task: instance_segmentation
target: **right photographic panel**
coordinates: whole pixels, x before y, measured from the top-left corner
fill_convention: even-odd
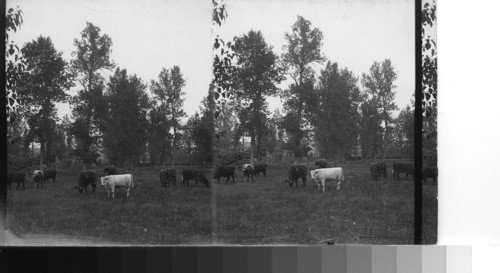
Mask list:
[[[437,95],[435,1],[424,1],[416,5],[414,1],[285,1],[213,0],[213,81],[209,90],[214,99],[214,179],[212,185],[212,239],[218,244],[268,245],[355,244],[435,244],[437,231],[437,142],[436,117]]]

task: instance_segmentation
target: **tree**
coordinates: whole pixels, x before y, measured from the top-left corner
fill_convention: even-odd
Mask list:
[[[312,123],[314,127],[315,138],[322,157],[329,158],[334,158],[337,160],[343,160],[345,155],[351,152],[355,147],[357,143],[358,129],[358,104],[360,101],[360,92],[357,83],[357,79],[352,72],[346,68],[339,69],[337,63],[332,63],[329,61],[326,66],[321,72],[317,94],[314,99],[309,102],[312,115]]]
[[[395,121],[395,128],[394,133],[398,146],[400,150],[400,158],[409,157],[413,157],[414,143],[414,121],[415,123],[414,115],[414,111],[409,104],[406,108],[402,109]]]
[[[77,79],[83,88],[71,101],[74,107],[73,112],[76,121],[78,121],[79,127],[73,130],[78,133],[75,137],[77,140],[77,145],[85,145],[76,149],[77,155],[84,159],[84,163],[89,163],[97,158],[96,149],[98,145],[97,141],[99,140],[98,133],[102,124],[102,120],[105,114],[105,110],[106,103],[103,96],[105,85],[103,76],[99,73],[103,70],[110,70],[115,66],[110,58],[112,42],[110,37],[105,34],[101,34],[101,29],[88,21],[85,28],[81,33],[81,40],[75,39],[74,44],[78,49],[71,54],[75,57],[71,62],[72,67],[78,76]]]
[[[369,74],[363,73],[361,81],[370,97],[374,98],[376,102],[377,108],[381,114],[384,125],[384,130],[382,146],[383,160],[386,156],[386,148],[388,141],[389,132],[392,120],[392,112],[398,109],[394,102],[395,94],[394,88],[397,86],[392,83],[397,79],[397,75],[391,62],[389,59],[385,59],[382,63],[374,62],[370,69]]]
[[[257,147],[261,148],[264,134],[268,111],[267,106],[266,97],[276,95],[277,91],[276,84],[280,83],[282,79],[277,66],[277,61],[278,57],[272,52],[272,47],[267,45],[260,31],[251,31],[238,38],[237,46],[235,50],[237,58],[237,65],[235,73],[237,94],[236,100],[242,105],[238,115],[243,130],[249,133],[251,141],[251,151],[250,162],[253,162],[255,153]],[[258,158],[261,157],[259,152]]]
[[[295,157],[300,157],[306,155],[309,147],[307,145],[309,133],[306,129],[307,123],[304,117],[305,103],[307,99],[313,91],[314,83],[314,71],[312,67],[313,64],[323,62],[324,58],[321,53],[321,49],[323,36],[320,30],[311,26],[311,22],[298,15],[297,21],[292,26],[292,32],[284,34],[288,44],[284,46],[285,53],[282,58],[285,69],[294,82],[289,89],[282,93],[282,98],[286,99],[285,103],[286,105],[285,109],[287,112],[285,119],[285,127],[290,138],[288,145],[294,153]]]
[[[103,143],[111,162],[123,165],[123,163],[136,163],[144,152],[147,139],[146,135],[147,123],[147,112],[149,99],[145,91],[147,86],[136,75],[128,76],[126,69],[122,70],[118,67],[115,71],[114,75],[110,77],[106,97],[109,104],[109,110],[104,121],[104,126]]]
[[[168,120],[168,124],[173,130],[171,146],[171,166],[174,166],[174,161],[177,142],[179,137],[178,130],[181,128],[180,119],[186,116],[186,114],[182,108],[183,106],[185,92],[181,90],[185,86],[185,82],[179,66],[175,66],[169,70],[163,68],[159,75],[158,82],[152,80],[150,88],[156,99],[160,103],[160,107],[162,114],[166,115]]]
[[[29,42],[24,47],[24,53],[27,69],[30,73],[22,87],[24,89],[26,99],[29,104],[29,108],[27,116],[30,129],[30,133],[40,144],[40,168],[42,169],[45,163],[45,156],[49,157],[52,150],[52,145],[56,122],[56,114],[55,103],[65,101],[67,97],[66,90],[73,86],[73,76],[67,69],[67,64],[62,57],[62,52],[59,52],[55,49],[50,37],[39,36],[36,41]]]
[[[166,116],[158,106],[154,106],[148,113],[149,118],[148,127],[148,144],[150,159],[151,166],[153,169],[159,159],[160,165],[163,165],[164,160],[166,156],[170,149],[170,144],[172,137],[169,131],[170,126]],[[152,105],[155,103],[151,102],[150,104]]]
[[[373,98],[361,103],[360,108],[361,115],[360,120],[360,143],[363,161],[364,163],[369,152],[374,160],[376,156],[377,150],[382,146],[383,138],[383,129],[381,126],[382,118],[377,109],[377,103]]]

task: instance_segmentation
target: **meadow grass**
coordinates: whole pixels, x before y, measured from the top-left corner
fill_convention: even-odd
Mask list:
[[[181,169],[177,169],[177,184],[162,189],[157,171],[146,168],[136,169],[130,172],[135,176],[135,188],[131,190],[131,197],[127,198],[125,189],[118,189],[114,199],[107,198],[105,190],[99,187],[95,193],[81,194],[75,189],[77,173],[60,172],[56,183],[49,182],[44,188],[37,188],[30,180],[26,190],[8,190],[7,205],[8,228],[19,235],[42,234],[99,238],[103,240],[126,244],[168,245],[175,244],[315,244],[325,239],[334,239],[336,243],[411,244],[413,235],[413,179],[396,181],[389,175],[387,179],[372,181],[369,172],[369,163],[350,162],[342,165],[346,171],[346,181],[337,192],[334,182],[326,181],[326,192],[318,192],[317,185],[309,178],[304,187],[299,179],[298,187],[291,188],[284,181],[287,177],[287,167],[270,166],[265,177],[261,174],[252,181],[247,181],[239,170],[234,184],[222,177],[220,185],[212,176],[210,170],[204,171],[212,184],[211,189],[199,184],[188,188],[181,185]],[[424,236],[435,238],[437,230],[437,205],[435,185],[424,185]],[[430,239],[429,243],[436,243]]]

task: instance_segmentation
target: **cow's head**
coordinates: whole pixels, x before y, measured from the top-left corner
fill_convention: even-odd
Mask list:
[[[284,180],[287,184],[288,182],[288,184],[292,189],[293,185],[293,181],[291,180],[284,179],[286,180]]]
[[[316,181],[316,175],[318,172],[318,170],[311,170],[309,173],[311,177],[312,180]]]
[[[109,178],[108,176],[104,176],[100,178],[101,186],[102,186],[104,187],[106,182],[107,182]]]

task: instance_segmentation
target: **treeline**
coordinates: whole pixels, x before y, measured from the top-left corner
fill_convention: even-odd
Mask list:
[[[221,52],[228,51],[234,53],[235,59],[231,74],[232,84],[229,92],[221,91],[218,97],[219,105],[216,126],[217,136],[215,147],[217,160],[221,165],[229,164],[242,157],[234,154],[241,154],[246,147],[243,142],[249,142],[250,160],[261,160],[264,156],[276,163],[286,157],[296,161],[317,156],[333,160],[339,160],[375,158],[412,158],[414,147],[414,102],[410,103],[395,116],[398,107],[394,103],[397,74],[390,60],[375,61],[360,78],[347,68],[342,68],[335,62],[327,59],[322,53],[323,33],[317,28],[313,27],[310,22],[299,15],[290,32],[286,32],[282,55],[278,56],[266,42],[261,32],[252,30],[235,39],[236,45],[223,47]],[[279,97],[283,103],[283,110],[270,113],[267,101],[267,97]],[[281,83],[290,83],[283,91],[278,88]],[[318,74],[317,67],[322,67]]]
[[[18,73],[13,95],[17,98],[15,110],[10,113],[8,140],[9,161],[11,169],[18,169],[32,165],[34,156],[34,142],[40,148],[36,164],[50,166],[57,161],[67,166],[76,161],[84,164],[101,163],[130,166],[146,163],[156,165],[193,164],[210,165],[212,160],[211,151],[212,146],[211,139],[213,128],[207,120],[212,112],[205,97],[199,111],[189,118],[185,124],[181,120],[187,116],[183,109],[185,80],[179,66],[162,69],[157,80],[151,80],[149,85],[137,76],[118,66],[110,57],[113,45],[111,38],[90,22],[74,41],[75,50],[70,61],[63,60],[62,53],[55,49],[50,37],[41,36],[21,48],[19,54],[23,59],[24,71]],[[67,115],[61,120],[57,115],[56,103],[69,103],[72,107],[71,118]],[[68,90],[78,84],[81,88],[75,96],[68,96]],[[104,76],[107,71],[112,72],[108,79]]]

